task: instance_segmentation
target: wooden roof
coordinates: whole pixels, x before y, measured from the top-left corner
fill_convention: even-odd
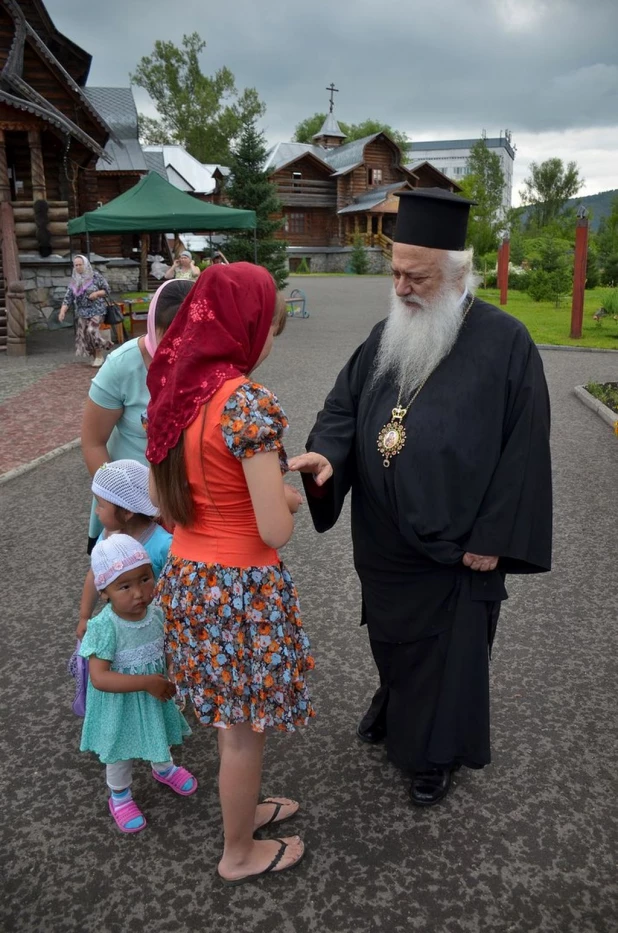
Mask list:
[[[41,0],[6,0],[3,5],[8,9],[15,7],[19,8],[25,19],[41,38],[54,57],[59,60],[70,75],[81,86],[85,85],[91,66],[92,56],[57,30]]]
[[[104,145],[113,133],[75,80],[46,44],[44,39],[27,19],[25,13],[36,14],[40,19],[45,10],[42,4],[18,4],[13,0],[0,0],[0,4],[12,19],[14,26],[12,41],[0,77],[0,100],[7,105],[23,112],[27,112],[49,124],[59,135],[72,137],[88,150],[105,159]],[[48,33],[50,28],[43,24]]]

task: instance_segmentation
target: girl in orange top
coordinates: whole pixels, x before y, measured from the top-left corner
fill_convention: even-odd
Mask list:
[[[304,677],[313,666],[307,637],[302,628],[296,589],[276,550],[290,540],[300,496],[282,481],[286,463],[282,440],[288,421],[274,394],[251,379],[251,373],[270,353],[274,336],[283,329],[286,307],[266,269],[246,263],[212,266],[204,272],[161,343],[149,371],[148,458],[152,464],[153,493],[165,518],[176,523],[169,559],[159,585],[159,600],[166,617],[166,634],[178,689],[191,699],[198,721],[218,728],[220,762],[219,785],[224,827],[224,851],[217,870],[223,882],[237,884],[266,873],[294,867],[305,852],[299,836],[270,840],[253,838],[256,829],[294,816],[299,804],[283,797],[259,801],[265,729],[292,731],[314,715]]]

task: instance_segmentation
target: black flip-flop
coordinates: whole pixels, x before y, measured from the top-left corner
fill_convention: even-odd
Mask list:
[[[265,869],[260,872],[254,873],[235,880],[229,880],[224,878],[218,873],[218,877],[223,884],[229,886],[237,886],[253,880],[257,880],[261,877],[273,872],[282,859],[288,844],[280,839],[274,840],[280,843],[280,847],[277,853],[271,862]],[[277,874],[295,868],[302,860],[305,854],[305,848],[298,859],[293,863],[280,870]]]
[[[300,804],[294,812],[277,820],[277,817],[284,806],[288,806],[289,804],[279,802],[272,798],[266,798],[259,801],[259,805],[264,804],[269,804],[275,808],[272,814],[268,820],[255,829],[254,834],[262,830],[273,823],[281,823],[297,815],[300,808]],[[298,803],[295,801],[291,801],[291,803]]]

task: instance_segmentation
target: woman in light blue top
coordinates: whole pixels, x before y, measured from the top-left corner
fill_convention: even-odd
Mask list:
[[[159,341],[170,325],[184,299],[194,287],[190,281],[178,280],[164,283],[154,295],[149,308],[149,334],[126,342],[110,354],[92,381],[84,411],[81,434],[82,453],[87,467],[92,477],[101,464],[119,459],[134,459],[145,464],[146,434],[142,426],[141,417],[148,405],[149,395],[146,383],[147,371]],[[96,505],[93,501],[90,521],[88,551],[90,552],[102,530],[102,526],[95,513]]]

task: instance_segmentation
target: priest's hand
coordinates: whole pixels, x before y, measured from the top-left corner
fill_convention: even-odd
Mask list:
[[[464,554],[463,561],[464,565],[472,570],[484,572],[492,571],[497,567],[499,557],[478,555],[467,552]]]
[[[291,471],[312,474],[316,485],[322,486],[333,476],[333,469],[327,458],[320,454],[313,452],[309,452],[290,459],[288,464]]]

